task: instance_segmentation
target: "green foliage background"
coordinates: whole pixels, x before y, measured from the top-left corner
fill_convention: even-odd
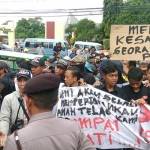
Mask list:
[[[45,31],[45,27],[43,22],[42,24],[42,19],[40,18],[34,18],[26,19],[22,18],[24,19],[19,20],[16,27],[15,32],[16,38],[24,38],[22,39],[29,38],[44,38]]]

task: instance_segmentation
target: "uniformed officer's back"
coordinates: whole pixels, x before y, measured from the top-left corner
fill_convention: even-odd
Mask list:
[[[14,134],[9,137],[4,148],[4,150],[17,150],[17,143],[14,138],[17,137],[23,150],[78,150],[93,150],[96,148],[92,148],[87,139],[76,122],[60,118],[56,118],[49,109],[52,110],[53,106],[55,105],[57,100],[58,88],[60,80],[59,78],[54,75],[50,74],[41,74],[28,81],[25,87],[24,91],[26,95],[25,97],[28,110],[28,111],[31,116],[29,123],[26,127],[18,131],[18,137],[15,133],[16,136],[14,137]]]

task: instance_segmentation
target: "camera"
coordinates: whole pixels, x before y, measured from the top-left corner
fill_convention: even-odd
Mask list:
[[[23,119],[19,119],[12,125],[11,129],[11,133],[12,133],[16,130],[20,129],[24,127],[24,120]]]

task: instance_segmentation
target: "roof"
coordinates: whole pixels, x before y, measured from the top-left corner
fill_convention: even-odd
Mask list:
[[[93,46],[99,45],[100,46],[102,45],[100,43],[92,42],[88,42],[80,41],[76,41],[75,44],[80,44]]]
[[[6,51],[0,50],[0,56],[5,56],[9,57],[13,58],[11,57],[18,58],[29,59],[33,59],[37,57],[43,57],[43,55],[39,55],[31,54],[24,53],[11,51]]]
[[[67,42],[64,40],[59,39],[61,40],[58,39],[51,39],[37,38],[29,38],[25,39],[25,42],[56,42],[54,43],[61,42]]]

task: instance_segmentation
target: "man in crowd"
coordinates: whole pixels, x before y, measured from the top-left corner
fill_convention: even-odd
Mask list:
[[[80,73],[80,69],[75,66],[71,66],[69,67],[68,67],[65,73],[65,85],[69,87],[71,87],[80,86],[80,85],[79,81],[81,76]]]
[[[103,83],[99,86],[97,88],[104,91],[109,93],[115,96],[120,97],[121,97],[121,92],[122,94],[121,88],[117,87],[118,77],[118,71],[116,67],[111,61],[107,61],[103,67],[102,65],[101,71],[103,75]],[[114,150],[123,150],[121,149],[111,149]],[[98,148],[97,150],[99,150]]]
[[[82,132],[79,126],[73,121],[67,120],[60,118],[55,118],[55,117],[50,110],[52,110],[57,101],[58,89],[60,82],[59,78],[56,75],[52,74],[44,73],[46,74],[41,74],[35,77],[28,81],[25,87],[24,92],[26,94],[25,98],[28,111],[31,117],[28,125],[14,134],[9,137],[4,148],[4,150],[17,150],[17,146],[20,146],[20,148],[38,150],[46,150],[50,149],[55,150],[92,150],[96,149],[92,147],[87,140],[85,136]]]
[[[8,135],[14,131],[11,130],[15,130],[14,127],[18,124],[22,122],[22,124],[20,124],[20,128],[21,126],[23,127],[26,121],[27,124],[27,119],[25,115],[18,99],[19,98],[23,97],[23,91],[25,84],[27,81],[31,76],[29,71],[25,70],[20,70],[17,74],[16,76],[17,78],[18,91],[15,91],[10,94],[9,93],[6,97],[5,95],[1,108],[0,115],[0,146],[3,146],[5,142],[7,135]],[[24,106],[23,100],[22,103]]]
[[[63,48],[61,44],[61,42],[59,42],[55,44],[57,45],[55,46],[54,46],[53,50],[56,58],[60,58],[60,53]]]
[[[122,97],[123,99],[128,101],[129,102],[133,102],[135,101],[141,103],[139,102],[144,102],[144,101],[148,103],[149,105],[150,103],[150,89],[149,87],[145,87],[142,83],[143,77],[143,71],[142,73],[141,69],[137,68],[133,68],[129,70],[128,75],[129,85],[124,86],[123,89],[124,93],[123,91]]]
[[[115,65],[110,61],[108,61],[103,67],[102,65],[101,71],[103,75],[103,82],[100,86],[96,87],[99,88],[99,89],[109,93],[116,96],[120,97],[122,92],[121,91],[121,90],[118,86],[117,88],[118,76],[118,71]]]
[[[40,55],[44,55],[44,47],[42,47],[42,44],[38,44],[40,45],[37,45],[37,47],[35,51],[36,51],[36,54]]]
[[[14,91],[15,91],[15,86],[13,80],[13,75],[10,71],[10,69],[6,62],[2,61],[0,61],[0,107],[4,97],[5,96],[10,93]]]
[[[147,80],[147,72],[148,62],[146,61],[141,61],[139,64],[139,68],[140,68],[143,74],[143,81]]]
[[[65,72],[67,68],[67,62],[64,60],[60,59],[57,63],[55,67],[55,74],[61,78],[61,82],[64,82],[64,78]]]
[[[31,72],[33,76],[39,75],[40,74],[44,72],[42,71],[46,68],[45,61],[43,58],[36,58],[34,59],[30,62],[31,66]]]
[[[54,46],[54,49],[53,50],[57,53],[59,53],[62,49],[61,42],[56,43],[56,46]]]

